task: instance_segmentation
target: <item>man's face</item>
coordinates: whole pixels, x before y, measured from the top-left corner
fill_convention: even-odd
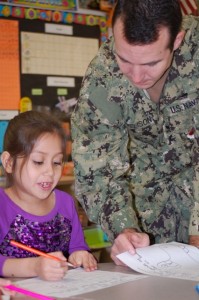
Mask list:
[[[161,28],[159,33],[159,37],[157,41],[151,44],[145,45],[130,45],[125,39],[123,35],[123,27],[122,23],[120,19],[118,19],[115,24],[113,30],[115,41],[115,53],[116,57],[119,67],[122,72],[130,81],[134,85],[138,88],[143,89],[147,89],[153,87],[162,77],[171,65],[173,57],[173,52],[177,47],[178,43],[174,44],[174,48],[172,52],[168,47],[169,43],[169,33],[166,27]]]

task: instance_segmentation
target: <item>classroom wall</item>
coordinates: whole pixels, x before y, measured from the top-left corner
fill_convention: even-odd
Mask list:
[[[77,99],[83,76],[90,61],[96,54],[101,43],[107,39],[106,14],[101,13],[94,15],[89,15],[72,11],[58,11],[28,7],[14,6],[2,1],[0,4],[0,73],[0,87],[1,91],[0,108],[0,154],[2,151],[2,146],[4,133],[7,125],[8,120],[15,116],[20,111],[34,109],[47,111],[53,113],[64,122],[67,128],[67,134],[70,135],[68,124],[70,116]],[[62,1],[68,4],[73,5],[72,1]]]

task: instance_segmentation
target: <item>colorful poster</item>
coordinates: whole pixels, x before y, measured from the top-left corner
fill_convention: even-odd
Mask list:
[[[19,105],[20,97],[20,80],[19,57],[19,34],[18,21],[5,20],[1,19],[0,22],[0,70],[1,70],[0,75],[0,87],[1,93],[0,110],[13,110],[18,109]]]

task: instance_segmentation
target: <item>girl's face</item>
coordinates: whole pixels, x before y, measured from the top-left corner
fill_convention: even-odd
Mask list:
[[[25,162],[23,158],[17,158],[15,170],[14,175],[14,186],[18,193],[19,194],[29,200],[34,199],[44,199],[48,197],[57,184],[60,178],[62,173],[63,159],[63,155],[62,151],[61,140],[57,134],[46,133],[37,140],[31,153],[29,157]]]

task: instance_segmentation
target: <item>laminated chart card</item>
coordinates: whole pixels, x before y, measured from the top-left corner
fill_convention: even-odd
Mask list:
[[[62,36],[50,34],[43,33],[21,32],[22,66],[22,74],[35,74],[70,76],[76,76],[83,77],[88,65],[98,51],[98,39],[89,38],[85,38],[70,36]]]
[[[20,78],[19,55],[19,34],[18,21],[14,20],[5,20],[1,19],[0,22],[0,71],[1,69],[0,76],[0,89],[1,93],[0,106],[0,110],[16,110],[19,108],[20,94]]]

